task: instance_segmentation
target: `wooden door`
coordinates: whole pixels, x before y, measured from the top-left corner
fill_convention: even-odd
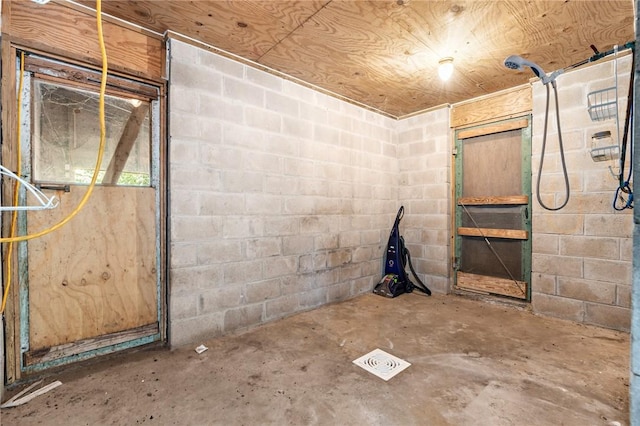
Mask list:
[[[530,148],[531,142],[530,117],[456,131],[455,234],[455,285],[462,289],[530,300],[531,239],[531,187]]]
[[[151,342],[161,339],[161,239],[159,159],[159,88],[124,78],[112,76],[105,101],[106,145],[97,185],[87,203],[73,219],[58,230],[20,245],[18,263],[21,274],[19,280],[19,359],[20,373],[38,371],[62,364]],[[87,190],[99,150],[98,87],[99,78],[94,71],[33,56],[25,60],[23,99],[28,99],[23,120],[23,169],[27,178],[47,195],[55,195],[59,201],[58,208],[20,214],[22,233],[33,234],[57,224],[76,209]],[[23,195],[23,200],[30,205],[29,195]]]

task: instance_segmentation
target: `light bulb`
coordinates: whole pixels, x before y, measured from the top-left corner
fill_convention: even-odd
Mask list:
[[[439,76],[442,81],[448,81],[451,76],[453,72],[453,57],[442,58],[439,62],[438,71]]]

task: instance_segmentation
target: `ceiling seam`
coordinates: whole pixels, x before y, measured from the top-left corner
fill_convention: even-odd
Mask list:
[[[279,40],[261,55],[255,61],[259,61],[266,55],[285,40],[292,34],[300,28],[302,27],[310,20],[314,17],[331,3],[334,1],[332,0],[328,0],[322,7],[317,10],[287,34]]]

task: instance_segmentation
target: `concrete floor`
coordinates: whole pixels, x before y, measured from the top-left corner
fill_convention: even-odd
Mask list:
[[[294,316],[240,334],[203,342],[210,348],[199,356],[194,350],[195,346],[171,351],[155,348],[122,355],[65,370],[45,379],[45,384],[60,379],[63,385],[19,407],[2,410],[1,425],[124,425],[147,424],[170,425],[314,425],[611,425],[628,425],[629,334],[622,333],[534,315],[523,309],[456,296],[408,294],[392,300],[371,294]],[[413,364],[387,382],[354,365],[352,361],[378,347]]]

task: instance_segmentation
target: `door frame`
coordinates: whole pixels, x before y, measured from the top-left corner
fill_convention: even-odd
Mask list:
[[[79,361],[143,345],[166,342],[167,335],[167,176],[166,103],[166,82],[162,80],[155,80],[109,70],[109,78],[125,79],[157,88],[157,100],[151,110],[152,127],[158,130],[152,132],[151,163],[152,186],[155,186],[154,208],[155,216],[155,251],[157,315],[158,331],[133,340],[121,341],[116,338],[114,344],[89,349],[80,353],[49,361],[26,366],[24,361],[25,345],[29,338],[28,293],[27,242],[16,243],[13,259],[5,259],[2,252],[3,262],[10,261],[14,266],[15,273],[12,277],[11,289],[5,314],[5,330],[4,337],[6,384],[18,381],[22,378],[57,366]],[[11,43],[3,43],[3,62],[2,73],[3,83],[8,83],[2,93],[3,105],[17,105],[17,80],[19,76],[19,55],[20,51],[90,71],[99,72],[99,67],[35,50]],[[17,124],[15,108],[11,108],[8,114],[3,114],[3,126],[9,126],[4,134],[9,136],[4,142],[2,153],[11,167],[15,167],[15,159],[11,155],[15,150],[15,137],[17,125],[22,125],[23,142],[26,137],[24,121],[29,117],[22,117],[23,123]],[[13,185],[4,183],[3,188],[3,198],[7,200]],[[26,231],[26,221],[19,219],[18,235],[24,235]],[[3,217],[3,236],[7,236],[6,216]],[[23,162],[31,162],[30,155],[23,155]],[[30,133],[30,123],[26,123]],[[20,256],[27,261],[19,261]]]
[[[463,170],[463,140],[478,136],[484,136],[518,129],[522,130],[521,138],[521,195],[526,195],[526,200],[518,203],[526,206],[525,215],[523,219],[523,227],[529,237],[523,241],[521,257],[522,261],[521,275],[526,283],[526,294],[523,300],[531,302],[531,278],[532,244],[533,235],[532,230],[532,174],[531,158],[532,118],[531,113],[511,118],[487,122],[474,126],[455,129],[453,154],[454,180],[452,191],[453,227],[453,286],[456,291],[475,291],[467,288],[458,287],[458,274],[460,266],[462,238],[457,229],[462,226],[463,209],[459,205],[458,201],[462,194]],[[507,295],[487,291],[486,293],[502,297],[510,297]]]

